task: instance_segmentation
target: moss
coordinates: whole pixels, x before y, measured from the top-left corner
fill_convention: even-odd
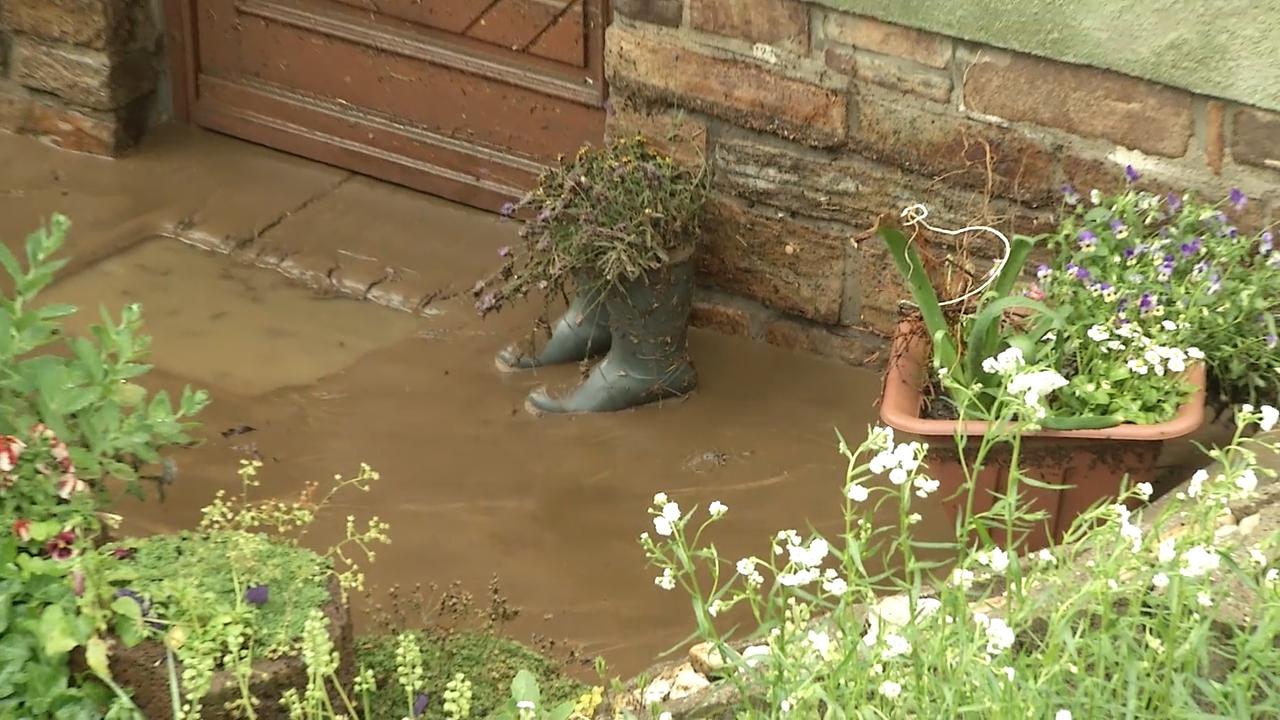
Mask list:
[[[442,695],[446,684],[457,673],[463,673],[472,684],[472,717],[486,717],[510,696],[510,683],[519,669],[527,669],[537,677],[544,704],[551,705],[576,699],[589,689],[585,685],[562,674],[559,665],[518,642],[480,631],[466,630],[450,633],[416,633],[422,649],[430,702],[423,718],[430,720],[444,720]],[[403,717],[406,712],[406,697],[395,679],[395,657],[396,637],[388,633],[357,638],[357,666],[374,671],[378,687],[371,699],[370,718]]]
[[[157,618],[193,627],[205,626],[219,615],[244,604],[244,590],[262,584],[268,588],[268,600],[252,615],[260,654],[273,657],[285,653],[301,638],[305,619],[311,610],[322,607],[329,599],[327,586],[331,563],[311,550],[274,541],[266,535],[229,531],[155,536],[120,544],[135,551],[127,563],[128,587],[153,603]]]

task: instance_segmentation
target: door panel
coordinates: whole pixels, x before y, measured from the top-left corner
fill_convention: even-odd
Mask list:
[[[206,127],[491,210],[529,187],[539,171],[557,155],[603,139],[603,0],[193,0],[198,52],[193,120]]]

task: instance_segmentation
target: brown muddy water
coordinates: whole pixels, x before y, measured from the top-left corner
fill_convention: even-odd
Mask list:
[[[354,473],[366,461],[383,476],[369,493],[341,496],[307,542],[323,548],[341,535],[344,515],[377,515],[391,524],[392,541],[368,568],[368,583],[378,589],[457,582],[480,597],[494,574],[521,615],[509,629],[520,640],[537,633],[603,656],[617,674],[637,673],[694,628],[687,598],[657,588],[636,539],[650,524],[645,512],[655,492],[665,491],[686,507],[722,500],[731,510],[709,539],[731,558],[767,552],[771,534],[785,528],[834,530],[839,521],[845,462],[836,449],[836,428],[854,444],[874,420],[879,375],[744,340],[694,331],[690,348],[703,382],[699,391],[685,401],[609,415],[535,418],[522,410],[524,395],[535,385],[572,381],[576,366],[508,376],[494,370],[492,354],[525,326],[529,312],[479,319],[465,301],[447,305],[436,315],[418,317],[362,302],[323,296],[268,270],[252,267],[166,239],[156,239],[107,260],[51,288],[49,299],[90,309],[140,301],[152,337],[157,387],[177,388],[188,382],[213,393],[198,449],[176,451],[180,474],[164,501],[126,502],[120,509],[131,533],[170,532],[194,526],[216,489],[237,489],[236,466],[242,457],[263,459],[261,497],[291,497],[306,483]],[[925,539],[941,539],[948,530],[936,508],[925,508]]]

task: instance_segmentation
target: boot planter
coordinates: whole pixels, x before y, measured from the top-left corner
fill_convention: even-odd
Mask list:
[[[1125,424],[1101,430],[1042,431],[1023,435],[1019,462],[1025,474],[1047,484],[1069,486],[1066,490],[1049,490],[1021,484],[1018,489],[1030,510],[1045,510],[1050,517],[1021,540],[1023,553],[1042,549],[1062,539],[1074,520],[1099,501],[1117,498],[1127,477],[1129,486],[1154,480],[1163,441],[1186,436],[1200,428],[1205,408],[1205,368],[1199,364],[1188,368],[1188,378],[1198,389],[1170,421],[1149,425]],[[880,420],[893,429],[930,443],[925,461],[930,475],[940,482],[939,495],[953,524],[967,508],[966,480],[954,440],[958,428],[966,438],[966,462],[972,463],[980,440],[989,428],[987,422],[922,419],[922,385],[931,362],[929,340],[911,331],[911,323],[898,326],[880,405]],[[992,447],[975,479],[974,512],[986,512],[994,506],[995,494],[1007,491],[1010,457],[1008,445]],[[992,539],[1003,548],[1018,538],[1007,538],[1002,530],[992,528]]]
[[[649,271],[634,280],[622,279],[607,288],[604,303],[611,331],[608,355],[590,370],[582,384],[563,397],[552,397],[543,387],[533,391],[526,400],[526,408],[533,414],[608,412],[622,410],[689,394],[697,386],[697,375],[687,353],[688,325],[692,302],[694,271],[692,261],[686,258],[661,268]]]
[[[526,354],[515,345],[502,349],[495,358],[495,365],[502,373],[533,369],[550,365],[578,362],[605,354],[610,348],[611,336],[604,289],[593,285],[579,276],[575,282],[578,292],[566,311],[552,326],[551,336],[545,345],[534,355]]]

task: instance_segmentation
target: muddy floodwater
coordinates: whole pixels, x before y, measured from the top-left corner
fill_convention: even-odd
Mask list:
[[[180,473],[165,502],[125,503],[120,509],[132,533],[170,532],[193,526],[216,489],[235,489],[237,461],[251,456],[263,460],[261,496],[289,497],[308,482],[354,472],[366,461],[382,475],[370,492],[344,495],[307,542],[322,547],[340,536],[346,515],[377,515],[390,523],[393,541],[368,568],[368,582],[377,588],[458,582],[480,596],[493,575],[522,614],[510,630],[520,639],[533,633],[582,645],[588,653],[604,655],[616,673],[637,673],[694,627],[686,597],[657,589],[636,539],[650,525],[645,511],[658,490],[687,506],[721,500],[731,509],[711,539],[730,557],[768,553],[768,538],[779,529],[837,526],[845,464],[836,447],[836,428],[856,442],[874,418],[879,375],[736,338],[694,331],[690,348],[703,381],[698,393],[681,402],[610,415],[535,418],[522,409],[525,394],[537,384],[573,382],[576,366],[512,376],[495,371],[492,355],[530,319],[526,312],[480,320],[465,301],[447,304],[425,318],[310,290],[274,272],[252,267],[166,239],[156,239],[119,254],[54,286],[48,299],[90,309],[140,301],[153,342],[157,388],[192,383],[213,393],[198,449],[176,451]],[[929,513],[939,535],[946,532],[939,513]],[[84,313],[70,327],[79,331],[94,315]]]

